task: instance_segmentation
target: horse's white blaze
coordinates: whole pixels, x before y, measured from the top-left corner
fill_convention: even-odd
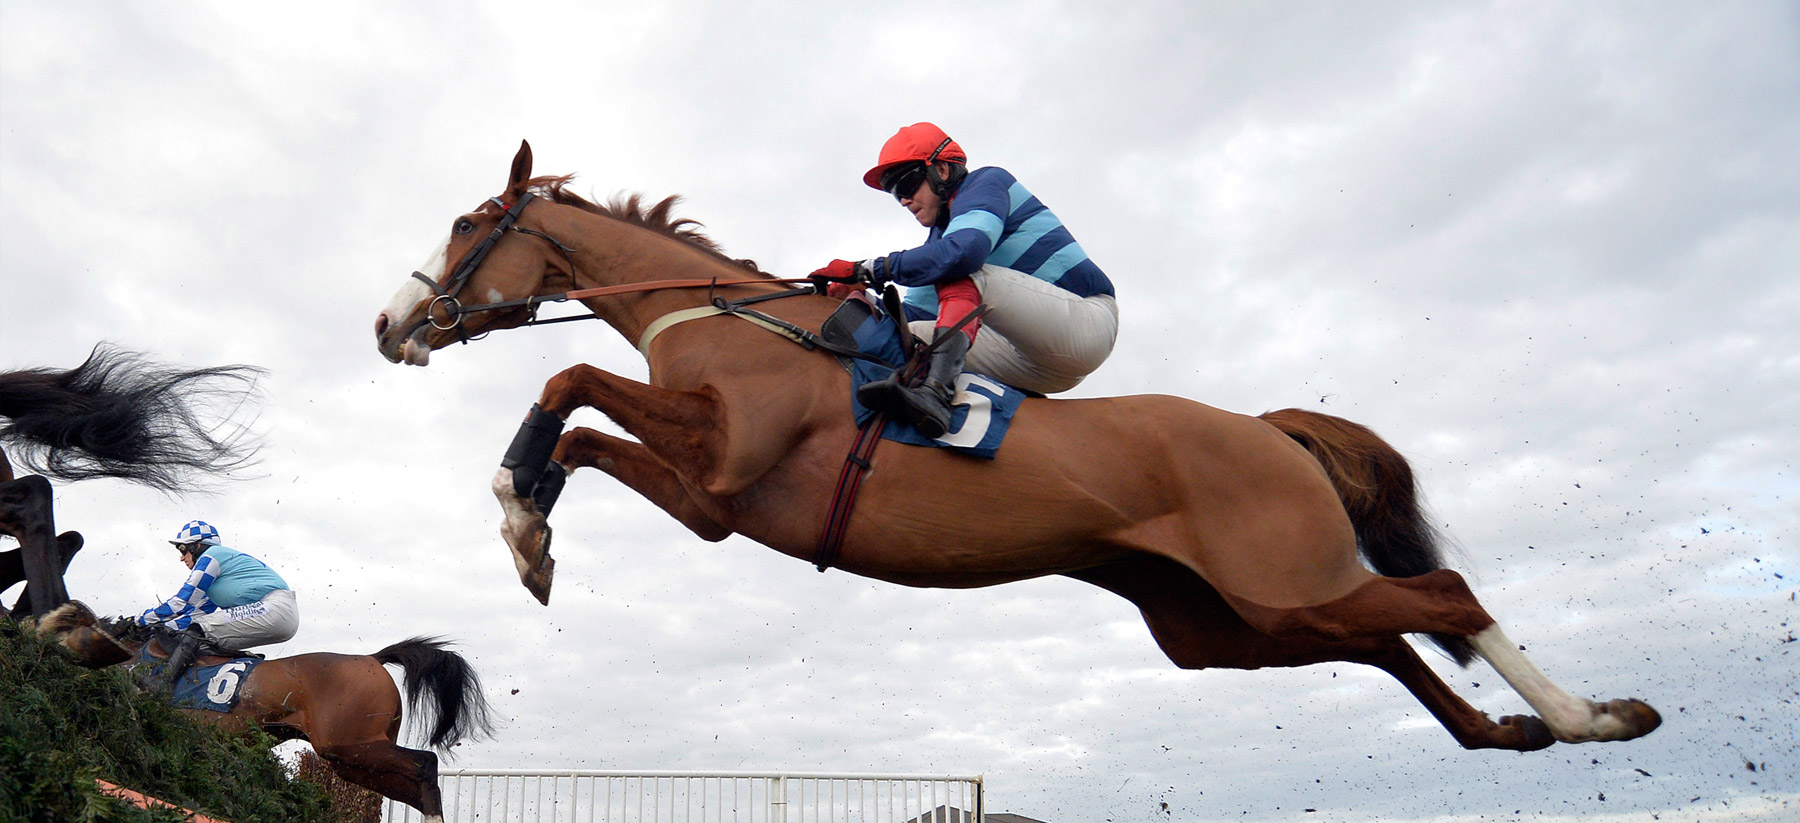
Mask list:
[[[497,303],[506,300],[505,296],[496,288],[490,288],[486,295],[488,303]]]
[[[1620,718],[1601,712],[1593,701],[1574,697],[1550,681],[1495,624],[1475,635],[1471,640],[1475,650],[1533,707],[1558,741],[1569,743],[1619,739],[1630,732]]]
[[[408,276],[381,314],[393,325],[399,325],[418,308],[435,296],[431,288],[417,278]],[[445,275],[448,263],[447,258],[450,238],[447,234],[444,239],[418,270],[422,274],[436,281],[441,280]]]

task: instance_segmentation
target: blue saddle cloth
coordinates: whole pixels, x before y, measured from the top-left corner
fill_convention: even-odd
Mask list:
[[[992,459],[1000,446],[1014,414],[1027,395],[1021,391],[980,374],[966,373],[958,377],[949,429],[942,437],[928,438],[913,427],[900,421],[887,421],[882,432],[882,438],[913,445],[949,448],[974,457]],[[869,316],[858,325],[853,334],[858,350],[884,361],[879,363],[858,359],[852,361],[852,402],[856,423],[861,426],[877,413],[856,401],[855,390],[866,382],[886,378],[905,361],[898,332],[891,320],[878,314]]]
[[[243,657],[212,666],[191,665],[174,686],[171,703],[178,708],[207,710],[228,713],[235,708],[243,687],[253,669],[264,661],[257,658]],[[167,663],[166,659],[153,657],[140,649],[135,666],[149,666],[152,676],[161,677]]]

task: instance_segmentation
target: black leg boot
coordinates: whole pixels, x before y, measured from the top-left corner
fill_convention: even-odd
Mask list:
[[[898,398],[904,406],[902,418],[914,425],[925,436],[935,438],[947,433],[951,417],[951,407],[955,392],[955,379],[962,373],[971,343],[968,336],[959,331],[953,333],[932,353],[926,377],[919,387],[896,386]]]
[[[199,627],[190,625],[182,634],[179,643],[170,656],[164,670],[164,677],[161,687],[172,693],[181,676],[194,660],[204,636]]]

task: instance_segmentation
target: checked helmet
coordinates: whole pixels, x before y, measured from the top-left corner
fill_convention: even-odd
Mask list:
[[[198,543],[210,545],[221,545],[220,535],[217,529],[204,521],[198,520],[193,520],[183,526],[171,543],[180,546]]]

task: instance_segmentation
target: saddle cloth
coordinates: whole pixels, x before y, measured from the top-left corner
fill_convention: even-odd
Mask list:
[[[977,458],[992,459],[997,453],[1017,409],[1027,395],[1021,391],[980,374],[966,373],[958,377],[949,430],[939,438],[928,438],[903,421],[888,420],[882,431],[882,438],[911,445],[949,448]],[[844,330],[854,324],[848,340],[836,340],[883,361],[878,363],[860,359],[848,359],[851,376],[851,401],[857,424],[861,425],[877,413],[856,401],[855,390],[866,382],[885,378],[906,360],[895,323],[856,301],[847,301],[828,321],[822,331],[828,340],[844,337]]]
[[[257,657],[241,657],[205,666],[197,662],[189,667],[175,684],[171,701],[177,708],[210,710],[225,713],[232,711],[239,700],[243,686],[250,674],[263,660]],[[133,668],[148,666],[151,676],[162,678],[168,660],[150,655],[147,646],[138,652],[138,657],[132,664]]]

